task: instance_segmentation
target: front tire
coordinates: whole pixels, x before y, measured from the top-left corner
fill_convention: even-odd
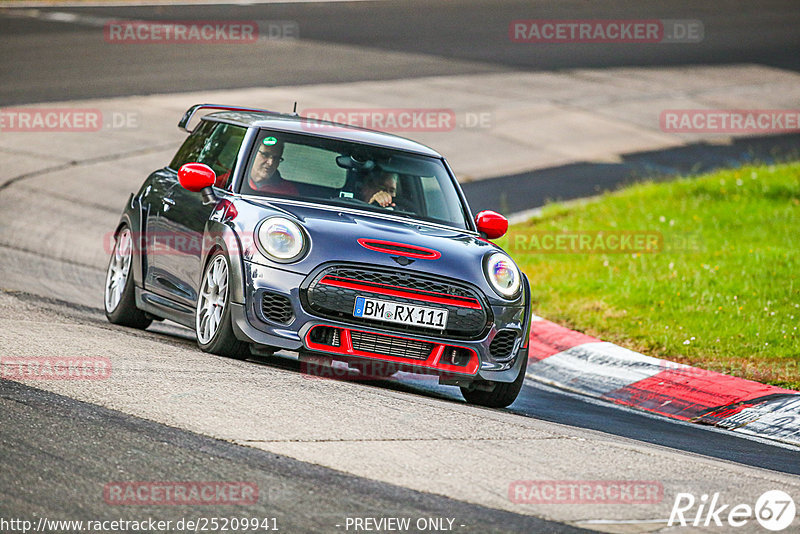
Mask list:
[[[483,383],[487,385],[493,384],[494,387],[489,391],[472,387],[460,387],[463,398],[469,403],[490,408],[504,408],[512,404],[518,396],[523,384],[527,368],[527,362],[523,362],[518,375],[514,381],[509,383],[493,382],[487,381]]]
[[[209,261],[204,272],[198,295],[195,317],[195,331],[199,347],[202,351],[238,359],[247,359],[250,355],[249,345],[237,339],[233,331],[230,314],[230,292],[229,288],[230,274],[229,264],[225,255],[221,252],[214,255]]]
[[[123,226],[117,234],[109,262],[104,290],[104,309],[107,318],[111,323],[145,330],[153,321],[142,311],[136,307],[134,285],[132,273],[133,251],[134,245],[131,232],[128,226]]]

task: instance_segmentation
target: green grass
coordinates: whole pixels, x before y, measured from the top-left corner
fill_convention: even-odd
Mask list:
[[[800,163],[769,166],[747,167],[667,182],[639,184],[580,205],[547,205],[539,217],[515,227],[498,243],[511,253],[532,282],[534,312],[550,320],[654,356],[793,389],[800,389],[800,185]],[[631,231],[663,236],[658,253],[542,253],[529,236],[541,236],[582,231],[592,235],[598,232]]]

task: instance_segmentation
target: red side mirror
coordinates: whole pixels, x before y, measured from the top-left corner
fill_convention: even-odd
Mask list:
[[[213,170],[207,165],[199,163],[187,163],[180,167],[178,174],[179,181],[182,187],[193,192],[198,192],[215,184],[216,180],[216,176]]]
[[[501,237],[508,231],[508,220],[503,216],[493,211],[487,210],[479,212],[476,216],[476,223],[478,231],[486,235],[487,239],[496,239]]]

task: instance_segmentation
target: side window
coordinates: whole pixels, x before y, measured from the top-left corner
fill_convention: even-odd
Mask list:
[[[219,124],[210,137],[200,156],[201,162],[210,166],[215,172],[217,176],[217,187],[228,189],[231,182],[232,172],[246,131],[244,127],[227,124]]]
[[[202,121],[186,139],[181,147],[176,154],[169,166],[177,172],[183,164],[194,162],[199,162],[198,156],[216,125],[214,122]]]
[[[243,127],[228,124],[203,121],[199,127],[188,137],[169,166],[176,170],[186,163],[194,162],[203,163],[212,168],[217,176],[216,186],[222,188],[228,188],[231,182],[231,176],[241,144],[247,130]]]

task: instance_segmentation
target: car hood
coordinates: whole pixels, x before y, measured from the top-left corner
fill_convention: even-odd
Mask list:
[[[340,210],[273,200],[248,202],[262,208],[257,220],[269,216],[272,211],[295,218],[307,231],[311,239],[311,247],[306,257],[293,265],[289,269],[307,274],[323,263],[340,261],[384,266],[400,270],[419,271],[459,279],[480,285],[484,279],[482,263],[486,254],[502,249],[470,232],[416,222],[384,218],[379,214],[346,209]],[[429,249],[438,253],[436,259],[408,258],[400,254],[375,251],[360,244],[358,240],[375,240]],[[251,220],[251,230],[257,222]]]

